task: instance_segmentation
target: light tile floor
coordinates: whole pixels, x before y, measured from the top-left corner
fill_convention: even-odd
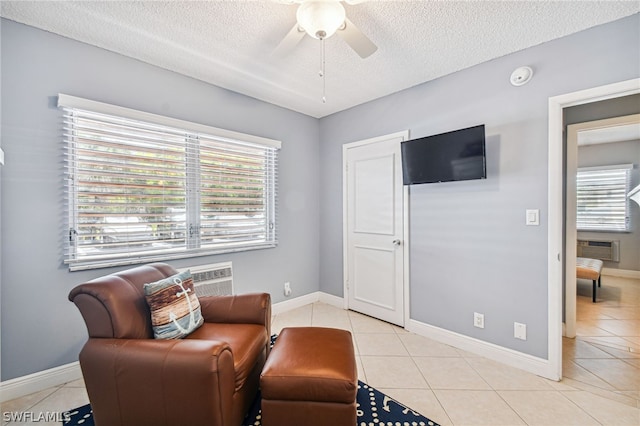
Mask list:
[[[400,328],[355,312],[345,311],[326,304],[317,303],[274,316],[272,330],[276,333],[289,326],[320,326],[342,328],[352,331],[356,351],[359,378],[406,405],[443,425],[640,425],[640,281],[606,276],[603,280],[597,304],[591,304],[590,282],[580,283],[578,289],[578,338],[563,340],[563,381],[554,382],[405,331]],[[82,380],[49,389],[2,404],[2,412],[28,411],[32,412],[63,411],[88,403]],[[25,425],[52,425],[57,423],[14,423],[10,426]]]
[[[563,383],[597,396],[632,407],[640,407],[640,280],[635,280],[609,276],[603,276],[602,285],[597,292],[597,303],[592,303],[591,298],[592,283],[588,280],[578,280],[577,311],[577,337],[573,339],[563,338]],[[591,414],[598,409],[596,405],[587,404],[585,410]],[[618,420],[602,417],[610,424],[615,424]],[[636,413],[635,423],[640,426],[640,416]]]

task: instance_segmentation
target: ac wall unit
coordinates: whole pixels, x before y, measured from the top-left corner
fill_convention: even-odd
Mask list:
[[[619,246],[620,242],[616,240],[577,240],[577,257],[591,258],[610,261],[619,262]]]
[[[233,289],[232,262],[222,262],[220,263],[195,266],[181,269],[181,271],[190,270],[193,279],[196,295],[200,297],[207,296],[232,295]]]

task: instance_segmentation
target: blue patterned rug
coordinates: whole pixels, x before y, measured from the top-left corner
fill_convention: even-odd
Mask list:
[[[374,388],[359,380],[356,399],[357,405],[357,426],[366,426],[370,425],[383,426],[439,426],[439,424],[425,417],[413,410],[403,405]],[[88,404],[65,413],[64,425],[76,426],[94,426],[91,408]],[[261,397],[259,392],[241,426],[261,426]],[[273,335],[271,339],[272,347],[277,336]]]
[[[376,389],[359,380],[356,399],[357,403],[357,426],[366,426],[370,425],[383,426],[439,426],[439,424],[427,418],[394,400]],[[259,394],[242,425],[243,426],[261,426],[260,396]]]
[[[396,426],[440,426],[436,423],[394,400],[372,387],[359,380],[357,396],[357,425]],[[68,412],[68,421],[62,423],[65,425],[94,426],[90,405],[86,405]],[[242,425],[243,426],[261,426],[260,395],[258,395]]]

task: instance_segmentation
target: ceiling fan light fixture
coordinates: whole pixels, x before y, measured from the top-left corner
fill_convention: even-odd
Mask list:
[[[313,0],[303,2],[298,8],[296,15],[298,24],[311,36],[317,39],[321,39],[328,38],[344,25],[346,16],[345,9],[339,1],[335,0]]]

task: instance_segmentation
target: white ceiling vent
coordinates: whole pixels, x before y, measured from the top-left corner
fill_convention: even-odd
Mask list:
[[[196,295],[200,297],[206,296],[233,295],[233,285],[232,262],[222,262],[220,263],[196,266],[182,269],[183,270],[189,269],[193,278]]]

